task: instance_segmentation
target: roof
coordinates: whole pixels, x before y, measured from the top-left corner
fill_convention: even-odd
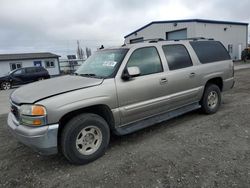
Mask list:
[[[46,52],[43,53],[27,53],[11,54],[0,54],[0,61],[4,61],[8,60],[6,61],[13,60],[21,60],[38,59],[53,58],[57,58],[61,56],[52,53]]]
[[[126,38],[134,34],[135,33],[140,31],[153,24],[162,24],[167,23],[184,22],[196,22],[203,23],[220,24],[224,24],[237,25],[241,25],[248,26],[248,23],[239,22],[225,21],[208,20],[204,19],[187,19],[183,20],[177,20],[161,21],[154,21],[144,26],[129,34],[124,37],[125,38]]]
[[[160,38],[143,40],[144,41],[133,43],[128,43],[124,45],[123,46],[122,48],[130,49],[135,47],[137,48],[151,46],[149,47],[155,46],[159,46],[157,45],[163,46],[161,45],[178,44],[188,44],[192,41],[208,41],[217,42],[219,41],[215,40],[212,38],[195,37],[193,38],[182,39],[172,40],[165,40]],[[117,49],[119,49],[118,47]]]

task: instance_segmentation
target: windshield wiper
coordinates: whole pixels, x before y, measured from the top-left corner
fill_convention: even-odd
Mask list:
[[[87,73],[89,74],[80,74],[78,75],[82,76],[95,77],[96,75],[92,73]]]
[[[85,77],[89,77],[98,78],[102,79],[104,77],[98,76],[97,75],[92,73],[84,74],[78,74],[78,73],[75,75],[79,75]]]

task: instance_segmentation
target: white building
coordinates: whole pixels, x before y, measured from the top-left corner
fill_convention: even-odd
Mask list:
[[[131,43],[143,41],[143,40],[161,38],[167,40],[181,39],[190,38],[202,37],[207,38],[211,38],[221,41],[228,51],[232,58],[236,60],[241,58],[241,51],[247,47],[248,41],[248,23],[233,22],[225,21],[204,20],[200,19],[191,19],[189,20],[184,20],[162,21],[158,21],[152,22],[148,24],[125,36],[125,43]]]
[[[61,73],[67,74],[75,72],[85,61],[85,58],[84,60],[82,59],[60,59],[59,61]]]
[[[38,66],[42,66],[47,69],[50,75],[53,76],[58,75],[60,74],[59,59],[60,56],[50,53],[45,52],[47,53],[31,53],[11,54],[0,54],[0,76],[1,76],[9,72],[18,68],[27,67]]]

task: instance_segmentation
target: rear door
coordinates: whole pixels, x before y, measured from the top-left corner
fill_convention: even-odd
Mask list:
[[[41,78],[46,79],[50,77],[48,72],[45,68],[41,67],[36,67],[36,75],[37,79]]]
[[[25,68],[25,73],[26,71],[25,78],[26,83],[28,83],[32,82],[37,81],[36,71],[36,67],[27,67],[29,68]]]
[[[169,99],[169,103],[168,104],[170,109],[174,109],[189,104],[196,102],[200,99],[198,94],[202,91],[200,76],[198,73],[198,66],[194,65],[193,62],[185,45],[181,44],[170,44],[168,45],[162,45],[162,49],[165,55],[166,60],[169,70],[167,76],[166,75],[168,82],[167,91]]]

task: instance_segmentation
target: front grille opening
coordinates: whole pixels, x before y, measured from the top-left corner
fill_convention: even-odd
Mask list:
[[[11,111],[17,120],[19,120],[20,117],[18,108],[16,106],[12,105],[11,106]]]

